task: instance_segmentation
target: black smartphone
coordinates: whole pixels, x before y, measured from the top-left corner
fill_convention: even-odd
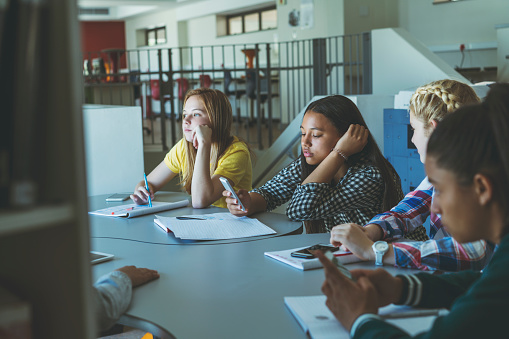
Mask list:
[[[340,249],[338,248],[340,247],[334,247],[333,245],[327,244],[317,244],[297,251],[291,252],[291,256],[294,257],[307,259],[311,259],[315,258],[315,257],[312,252],[317,250],[321,250],[323,252],[334,252]]]

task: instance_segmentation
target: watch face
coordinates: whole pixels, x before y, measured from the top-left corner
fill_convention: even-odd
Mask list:
[[[388,250],[389,249],[389,245],[386,242],[382,241],[378,241],[380,242],[376,242],[374,245],[377,251],[384,252]]]

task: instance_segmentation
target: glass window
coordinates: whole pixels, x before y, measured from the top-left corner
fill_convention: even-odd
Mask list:
[[[154,30],[149,30],[151,31],[147,31],[147,45],[150,46],[154,46],[156,43],[156,31]]]
[[[261,28],[262,30],[271,29],[277,28],[277,9],[272,9],[274,10],[270,10],[261,12],[261,23],[262,27]]]
[[[228,22],[229,28],[229,34],[231,35],[235,34],[239,34],[243,33],[242,22],[242,16],[237,16],[235,17],[229,18]]]
[[[165,27],[160,27],[162,28],[158,28],[156,32],[157,42],[157,44],[162,44],[166,43],[166,31]]]
[[[228,35],[239,34],[264,30],[277,28],[277,10],[275,6],[271,6],[263,9],[240,13],[230,17],[226,17],[227,33]]]
[[[246,15],[245,16],[244,18],[245,22],[245,32],[249,32],[258,31],[260,30],[259,23],[259,13],[254,13]]]

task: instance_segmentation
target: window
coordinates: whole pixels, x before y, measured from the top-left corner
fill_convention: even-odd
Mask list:
[[[145,35],[146,39],[145,40],[146,46],[153,46],[166,43],[166,28],[164,27],[159,27],[151,29],[146,29],[145,31]]]
[[[261,22],[262,26],[261,29],[264,30],[269,29],[273,29],[277,28],[277,11],[278,10],[274,9],[272,10],[268,10],[261,13]]]
[[[277,11],[275,6],[265,8],[231,15],[226,17],[227,35],[232,35],[265,30],[277,28]]]

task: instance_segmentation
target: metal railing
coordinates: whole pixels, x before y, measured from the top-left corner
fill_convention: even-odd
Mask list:
[[[234,133],[260,149],[270,146],[278,135],[293,119],[308,101],[315,95],[347,94],[370,94],[372,85],[371,72],[371,33],[358,34],[287,42],[183,47],[160,49],[108,50],[100,52],[86,52],[83,56],[84,61],[85,103],[133,105],[141,104],[145,115],[150,120],[152,129],[158,120],[161,134],[161,142],[154,140],[153,133],[151,144],[160,144],[163,150],[169,149],[168,143],[175,144],[181,136],[179,122],[184,92],[189,88],[209,86],[222,90],[231,98],[234,118]],[[254,127],[255,135],[250,134]],[[159,96],[153,87],[159,90]]]

